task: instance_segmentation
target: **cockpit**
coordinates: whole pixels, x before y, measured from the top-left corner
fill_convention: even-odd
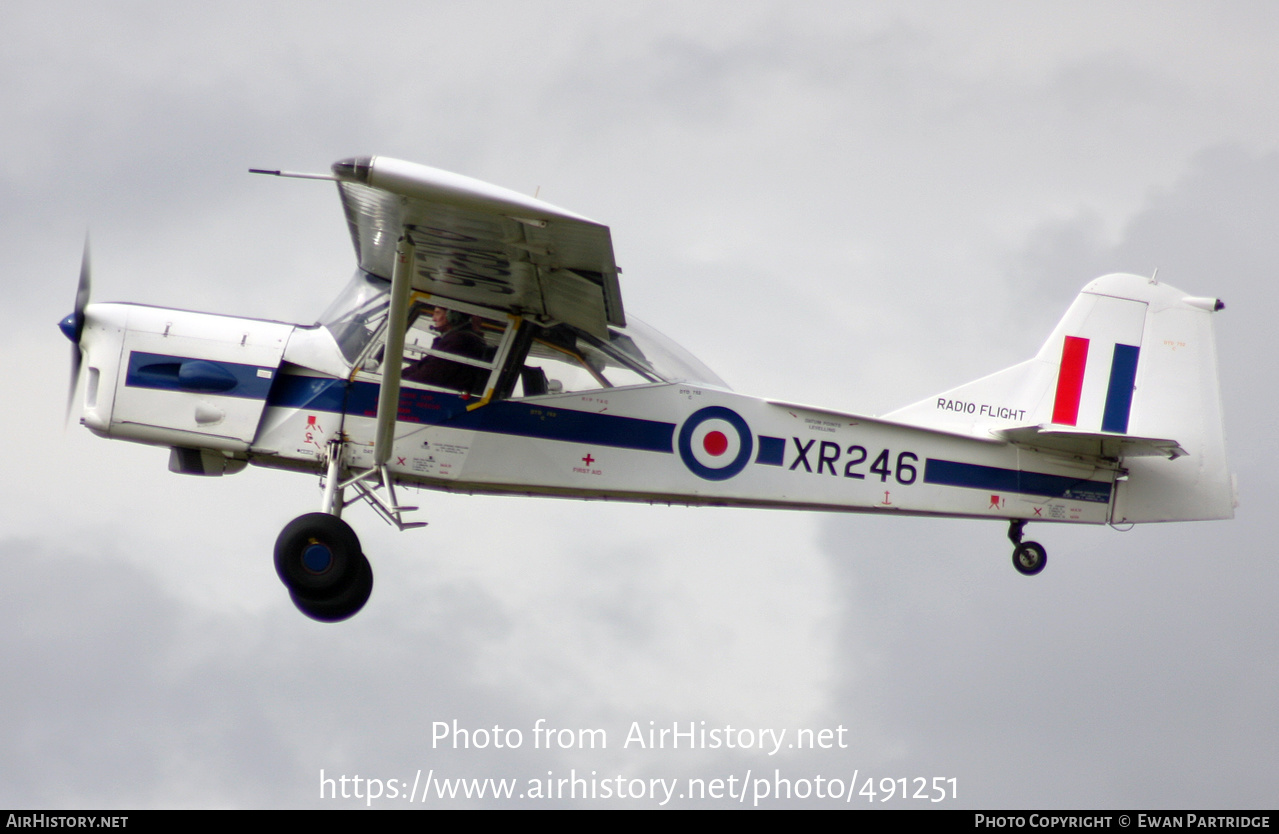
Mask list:
[[[414,292],[401,360],[404,383],[474,394],[489,392],[496,399],[532,397],[668,382],[685,382],[727,389],[726,383],[683,348],[631,316],[626,327],[607,326],[607,340],[565,324],[543,326],[521,316]],[[382,375],[391,282],[359,270],[318,322],[328,329],[356,373]],[[412,369],[445,362],[471,372],[438,375],[416,374],[423,379],[435,379],[435,383],[414,381]],[[437,307],[450,311],[454,324],[445,327],[459,332],[443,338],[435,316]]]

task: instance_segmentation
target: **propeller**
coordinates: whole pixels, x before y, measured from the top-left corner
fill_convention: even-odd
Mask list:
[[[67,338],[72,341],[71,372],[65,419],[69,420],[82,364],[82,349],[80,344],[85,324],[85,310],[89,302],[91,293],[91,279],[89,238],[86,234],[78,286],[76,294],[74,311],[59,323],[59,327]]]

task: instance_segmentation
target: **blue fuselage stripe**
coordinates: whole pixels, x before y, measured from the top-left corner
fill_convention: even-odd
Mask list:
[[[280,374],[267,397],[267,405],[273,407],[285,407],[339,413],[344,410],[347,384],[344,380],[327,377],[315,377]]]
[[[450,428],[668,453],[673,453],[674,424],[612,415],[583,412],[539,404],[499,400],[469,412],[466,408],[476,400],[458,394],[405,387],[401,391],[397,418],[399,422],[444,426]],[[321,410],[372,418],[377,414],[378,383],[359,381],[348,384],[341,380],[296,376],[281,378],[268,399],[269,406]]]
[[[471,412],[464,412],[447,424],[452,427],[481,431],[657,452],[673,453],[674,424],[610,415],[595,414],[508,402],[493,403]]]
[[[932,484],[990,490],[996,492],[1008,492],[1099,503],[1109,503],[1112,485],[1083,479],[929,458],[925,462],[924,482]]]
[[[779,466],[784,465],[784,456],[786,444],[785,438],[765,436],[760,435],[758,439],[758,452],[755,462],[759,464]]]
[[[145,388],[253,399],[266,398],[277,370],[271,367],[150,353],[139,351],[130,351],[125,380],[126,387]]]

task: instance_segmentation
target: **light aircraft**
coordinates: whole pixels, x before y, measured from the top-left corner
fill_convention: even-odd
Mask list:
[[[74,312],[59,325],[74,345],[71,401],[82,387],[81,423],[100,436],[170,447],[171,472],[221,477],[252,464],[316,475],[324,488],[321,506],[287,524],[275,543],[275,568],[299,610],[316,620],[338,622],[359,612],[373,589],[372,569],[342,511],[361,498],[398,529],[415,527],[395,488],[407,484],[452,491],[706,505],[997,519],[1008,521],[1015,569],[1029,576],[1044,569],[1046,549],[1021,535],[1027,522],[1112,524],[1232,518],[1235,501],[1223,435],[1213,322],[1220,300],[1188,295],[1151,278],[1113,273],[1085,286],[1035,357],[878,418],[737,394],[694,357],[624,312],[609,227],[533,198],[452,173],[380,156],[337,161],[329,174],[261,173],[336,181],[359,263],[350,284],[313,326],[117,303],[90,303],[87,241]]]

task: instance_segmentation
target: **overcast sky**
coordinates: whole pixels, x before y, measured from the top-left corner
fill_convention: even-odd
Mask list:
[[[1279,192],[1279,7],[1269,3],[367,3],[48,3],[8,8],[0,45],[0,157],[3,383],[0,435],[8,440],[0,527],[0,805],[11,807],[331,807],[365,802],[320,799],[321,777],[519,779],[594,778],[842,780],[955,778],[954,807],[1274,807],[1279,661],[1275,408]],[[740,392],[878,414],[1030,357],[1081,286],[1104,272],[1135,271],[1228,305],[1216,320],[1230,455],[1242,500],[1235,521],[1133,528],[1031,526],[1050,563],[1035,579],[1013,571],[1005,524],[416,494],[430,528],[398,534],[362,506],[349,514],[377,573],[373,597],[361,615],[336,627],[302,618],[273,573],[270,547],[289,518],[319,509],[318,479],[254,469],[227,479],[195,479],[167,473],[167,450],[105,441],[63,421],[70,347],[54,325],[71,310],[83,236],[93,230],[94,297],[311,323],[346,282],[355,259],[332,185],[248,176],[250,166],[322,171],[340,157],[380,153],[455,171],[540,197],[611,226],[628,310],[684,344]],[[844,727],[844,746],[809,751],[623,749],[632,723],[782,731]],[[518,750],[433,748],[434,721],[521,730]],[[533,749],[536,724],[607,731],[607,750]],[[524,800],[532,806],[656,806],[651,799]],[[794,805],[869,807],[863,795],[848,803],[812,798]],[[518,801],[432,802],[506,807]]]

